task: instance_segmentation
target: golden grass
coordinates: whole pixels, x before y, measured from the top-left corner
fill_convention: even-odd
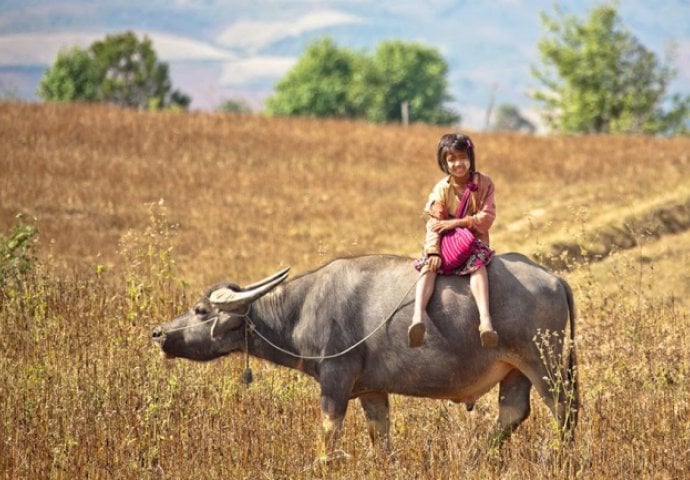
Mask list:
[[[440,175],[434,160],[435,142],[445,130],[428,126],[374,126],[359,122],[276,119],[246,116],[136,112],[103,106],[61,106],[0,103],[0,229],[7,232],[18,212],[35,215],[40,233],[40,268],[20,286],[2,291],[0,354],[0,472],[4,478],[315,478],[311,465],[320,418],[316,383],[300,374],[253,360],[256,382],[247,389],[240,381],[244,358],[233,357],[208,364],[162,363],[148,338],[151,327],[180,312],[204,288],[222,278],[246,284],[289,264],[296,275],[338,256],[377,252],[417,256],[424,231],[420,211],[429,188]],[[561,478],[577,471],[580,478],[687,478],[690,437],[690,360],[688,339],[688,200],[690,139],[633,137],[536,137],[471,133],[478,147],[478,167],[496,181],[499,216],[491,235],[497,251],[518,250],[553,262],[559,245],[618,252],[601,262],[565,262],[579,308],[578,339],[583,408],[574,447],[559,451],[550,415],[534,394],[533,413],[508,443],[502,464],[484,458],[482,444],[496,416],[496,394],[484,396],[473,413],[441,401],[392,397],[394,459],[371,459],[364,423],[356,402],[348,412],[341,448],[353,457],[320,473],[327,478]]]

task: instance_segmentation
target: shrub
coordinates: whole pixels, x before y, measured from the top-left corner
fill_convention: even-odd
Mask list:
[[[36,261],[35,251],[37,246],[37,238],[38,228],[34,225],[36,218],[32,219],[33,224],[26,224],[24,214],[18,214],[16,224],[12,227],[8,236],[0,235],[0,288],[5,289],[9,284],[19,282],[24,275],[32,270]]]

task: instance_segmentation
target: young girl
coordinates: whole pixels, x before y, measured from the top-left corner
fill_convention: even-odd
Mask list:
[[[468,136],[461,134],[446,134],[440,138],[437,149],[437,161],[440,169],[447,175],[434,186],[424,211],[430,217],[426,226],[426,238],[423,256],[414,264],[423,274],[417,285],[413,320],[408,330],[409,344],[412,348],[423,345],[426,329],[423,318],[429,300],[433,293],[437,274],[456,275],[470,275],[470,288],[477,304],[480,316],[479,333],[482,346],[487,348],[497,346],[498,336],[492,325],[489,307],[489,287],[486,266],[493,257],[494,253],[489,246],[489,230],[495,218],[494,184],[488,176],[475,171],[474,145]],[[450,271],[443,266],[440,254],[440,242],[442,234],[458,227],[468,227],[475,236],[470,256],[464,264]],[[462,218],[454,218],[467,187],[471,192],[466,213]]]

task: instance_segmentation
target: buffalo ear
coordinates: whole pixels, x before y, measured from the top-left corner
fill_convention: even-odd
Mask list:
[[[211,303],[218,304],[225,304],[232,303],[240,298],[240,293],[226,287],[218,289],[214,291],[209,295],[209,299]]]

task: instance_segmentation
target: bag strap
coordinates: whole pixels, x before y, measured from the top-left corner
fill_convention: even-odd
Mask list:
[[[469,199],[471,194],[470,185],[473,180],[471,175],[468,183],[464,191],[456,212],[456,218],[462,218],[466,215],[469,205]]]

